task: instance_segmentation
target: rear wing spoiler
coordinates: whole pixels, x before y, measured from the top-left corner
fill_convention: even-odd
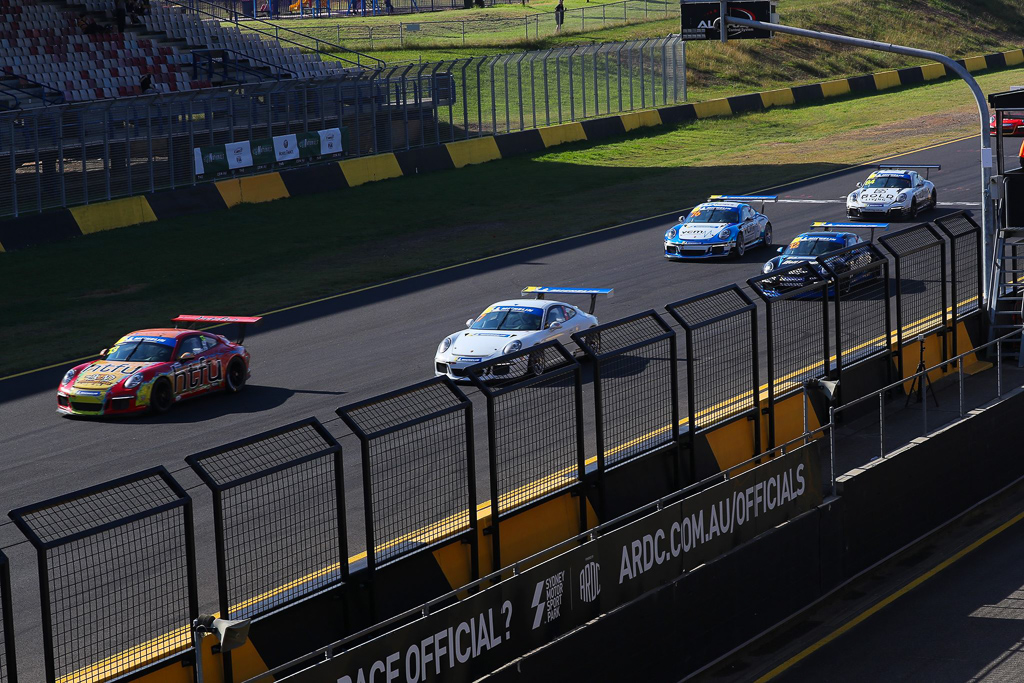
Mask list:
[[[178,323],[188,323],[187,328],[192,329],[199,323],[212,323],[211,327],[224,324],[235,323],[239,324],[239,331],[236,343],[243,343],[247,325],[254,324],[260,321],[262,317],[228,316],[194,315],[179,315],[171,321],[176,323],[176,328]]]
[[[874,242],[875,231],[878,230],[885,233],[891,225],[887,223],[868,223],[815,221],[811,227],[825,231],[856,229],[871,229],[870,241]]]
[[[605,295],[611,298],[614,294],[614,289],[610,288],[589,288],[555,287],[526,286],[521,293],[523,295],[534,294],[538,300],[545,299],[547,294],[560,294],[589,295],[591,300],[590,307],[588,313],[593,314],[596,307],[596,300],[599,295]]]
[[[760,208],[763,213],[765,202],[778,202],[778,196],[760,195],[711,195],[707,201],[759,201],[761,204]]]
[[[942,165],[936,164],[928,165],[916,164],[877,164],[875,167],[880,170],[890,170],[919,169],[925,170],[926,179],[928,179],[931,170],[940,170]]]

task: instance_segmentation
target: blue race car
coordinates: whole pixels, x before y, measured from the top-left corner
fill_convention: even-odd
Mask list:
[[[761,211],[755,211],[747,202],[760,200],[762,212],[766,201],[777,201],[777,196],[749,196],[711,195],[708,202],[698,205],[688,215],[680,217],[680,222],[665,233],[664,242],[665,258],[680,260],[723,257],[731,255],[742,257],[748,248],[759,245],[770,246],[772,241],[772,224]]]
[[[762,272],[766,274],[778,268],[789,266],[800,263],[809,263],[818,270],[817,257],[863,242],[862,238],[854,233],[844,232],[832,232],[827,230],[801,233],[793,239],[786,248],[778,247],[779,256],[774,257],[764,264]]]

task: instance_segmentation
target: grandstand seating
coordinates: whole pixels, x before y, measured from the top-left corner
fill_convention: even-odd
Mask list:
[[[240,80],[261,80],[265,78],[315,78],[346,71],[343,66],[321,62],[318,54],[305,54],[231,25],[185,13],[185,7],[154,1],[138,25],[128,25],[123,35],[113,27],[86,34],[77,23],[82,16],[92,17],[101,26],[113,26],[114,0],[85,0],[85,15],[76,0],[0,0],[0,106],[31,106],[59,101],[76,102],[140,94],[143,75],[149,74],[152,92],[164,93],[193,90],[219,84],[214,80],[193,79],[192,49],[218,50],[221,58],[241,61],[247,68]]]

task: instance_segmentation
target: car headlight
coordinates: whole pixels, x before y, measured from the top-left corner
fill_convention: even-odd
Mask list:
[[[440,344],[438,348],[438,354],[443,353],[447,351],[450,347],[452,343],[452,337],[446,337]]]
[[[505,354],[517,352],[522,349],[522,344],[520,340],[513,340],[504,347],[503,352]]]
[[[907,194],[906,193],[903,193],[899,194],[896,201],[900,203],[904,202],[907,198]]]
[[[69,383],[73,380],[77,373],[76,369],[72,369],[67,371],[62,380],[60,385],[65,385]]]
[[[670,229],[665,233],[665,238],[666,240],[671,239],[675,237],[677,233],[677,229],[674,227]]]
[[[721,231],[718,236],[719,239],[726,240],[730,238],[731,234],[731,228],[726,228]]]
[[[852,192],[848,197],[849,201],[855,202],[858,201],[858,196],[857,192]]]
[[[132,375],[125,381],[124,386],[125,389],[133,389],[137,387],[143,383],[143,372],[137,372]]]
[[[771,272],[774,268],[774,264],[770,261],[766,263],[765,263],[762,269],[762,273],[767,273]]]

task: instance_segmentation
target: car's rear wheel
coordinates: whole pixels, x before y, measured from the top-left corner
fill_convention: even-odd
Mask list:
[[[735,257],[740,258],[745,255],[745,244],[743,234],[741,231],[737,236],[735,252]]]
[[[231,393],[236,393],[242,390],[246,382],[246,376],[247,374],[244,362],[239,359],[234,359],[229,364],[226,375],[226,390]]]
[[[161,380],[156,383],[152,390],[150,401],[150,407],[152,412],[156,414],[162,414],[167,412],[172,406],[174,402],[174,396],[172,388],[169,382],[165,380]]]
[[[763,245],[766,247],[771,247],[772,243],[772,226],[770,222],[767,222],[764,229],[763,238]]]

